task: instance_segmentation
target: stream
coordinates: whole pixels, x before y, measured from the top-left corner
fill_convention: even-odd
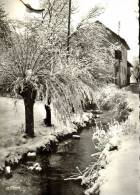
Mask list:
[[[48,156],[44,155],[37,156],[36,159],[29,159],[25,164],[21,164],[18,168],[13,171],[13,175],[10,179],[2,178],[0,180],[0,195],[83,195],[83,189],[78,182],[70,181],[64,181],[64,179],[78,172],[76,168],[78,166],[80,170],[85,169],[92,161],[91,155],[96,151],[92,142],[92,131],[94,131],[90,128],[88,129],[84,129],[80,134],[80,139],[72,139],[66,140],[62,142],[58,145],[57,152],[52,154]],[[39,163],[43,170],[39,172],[28,170],[28,167],[34,163]]]

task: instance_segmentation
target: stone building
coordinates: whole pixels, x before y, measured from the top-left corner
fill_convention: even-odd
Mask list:
[[[77,54],[78,58],[82,61],[83,61],[83,64],[88,64],[91,68],[93,65],[94,74],[96,77],[100,77],[100,75],[105,75],[102,79],[107,79],[104,77],[109,77],[107,78],[112,82],[116,83],[118,86],[122,87],[130,83],[129,82],[128,76],[129,76],[128,72],[129,67],[127,61],[127,52],[130,48],[125,40],[110,29],[105,26],[104,24],[99,21],[97,21],[92,24],[87,24],[84,26],[80,28],[73,34],[72,39],[72,44],[75,44],[73,55]],[[95,67],[100,69],[96,72],[96,71]]]
[[[113,47],[114,49],[114,60],[115,58],[114,64],[111,64],[112,66],[114,65],[114,70],[115,82],[118,86],[122,87],[128,85],[130,82],[130,69],[131,65],[127,60],[127,51],[130,50],[130,49],[126,41],[121,37],[110,29],[108,28],[102,23],[98,21],[96,21],[94,26],[99,25],[97,26],[101,28],[101,32],[103,30],[108,36],[106,37],[110,43],[114,45]],[[113,60],[112,61],[113,63]]]
[[[117,35],[119,39],[120,39],[118,43],[120,44],[119,47],[119,49],[115,50],[115,57],[116,61],[114,65],[115,75],[115,83],[121,87],[124,86],[128,85],[130,82],[130,77],[128,79],[128,76],[130,76],[129,72],[129,67],[127,59],[127,51],[129,50],[129,46],[127,45],[126,41],[119,36]]]

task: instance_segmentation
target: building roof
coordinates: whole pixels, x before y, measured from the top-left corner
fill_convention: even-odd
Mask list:
[[[130,48],[125,40],[126,39],[124,39],[117,34],[113,31],[107,27],[101,22],[97,20],[97,21],[94,22],[97,24],[101,24],[99,25],[105,26],[103,27],[110,31],[113,35],[114,36],[118,39],[119,39],[122,44],[128,49],[126,50],[130,50]]]

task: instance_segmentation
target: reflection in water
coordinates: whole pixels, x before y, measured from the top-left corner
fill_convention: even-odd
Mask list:
[[[87,166],[88,166],[91,161],[90,155],[95,151],[91,138],[92,134],[92,130],[91,129],[87,130],[83,130],[80,136],[82,137],[78,140],[73,140],[75,139],[65,141],[59,144],[57,152],[53,154],[48,157],[44,155],[44,156],[37,157],[36,161],[39,162],[42,168],[42,172],[36,172],[30,171],[26,168],[30,165],[36,162],[28,161],[25,165],[20,165],[20,167],[15,170],[13,177],[8,180],[4,179],[4,178],[0,180],[0,195],[57,195],[83,195],[83,190],[80,184],[70,181],[64,181],[64,179],[72,175],[76,170],[77,165],[82,171]]]

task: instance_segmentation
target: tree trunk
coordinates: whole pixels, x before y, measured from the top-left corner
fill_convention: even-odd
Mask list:
[[[37,93],[37,90],[36,89],[30,81],[29,78],[27,80],[26,78],[23,84],[23,88],[19,87],[17,91],[18,94],[21,95],[24,101],[25,111],[25,133],[30,137],[34,137],[34,118],[33,109]]]
[[[45,122],[46,126],[51,126],[51,109],[49,104],[47,105],[45,105],[46,114],[46,118],[44,120],[44,124]]]
[[[34,116],[33,112],[34,100],[32,98],[30,99],[31,98],[27,99],[29,98],[24,98],[25,112],[25,133],[30,137],[34,137]]]

